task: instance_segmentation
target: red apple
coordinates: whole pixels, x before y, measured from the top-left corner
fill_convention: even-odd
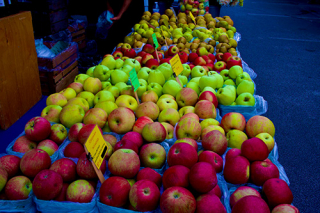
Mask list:
[[[59,148],[59,146],[53,141],[49,139],[46,139],[42,141],[38,144],[37,149],[40,149],[45,151],[50,155],[48,156],[52,156]]]
[[[117,50],[112,54],[114,56],[114,60],[115,59],[123,57],[123,54],[121,50]]]
[[[152,46],[154,45],[149,44],[145,44],[142,50],[143,51],[147,53],[152,54],[155,50],[156,49]]]
[[[105,180],[101,186],[99,194],[100,199],[101,203],[105,204],[109,206],[119,207],[123,207],[128,201],[129,196],[129,192],[131,187],[129,183],[125,178],[117,176],[113,176]]]
[[[160,197],[160,192],[158,186],[153,182],[149,180],[139,180],[132,186],[129,193],[129,197],[130,203],[136,210],[141,211],[152,211],[156,209],[158,205]]]
[[[76,141],[78,141],[78,136],[79,132],[84,125],[83,123],[77,123],[73,125],[72,124],[71,128],[70,128],[68,133],[68,137],[71,142]]]
[[[9,179],[17,174],[20,170],[20,161],[21,161],[20,157],[13,155],[5,155],[1,157],[0,158],[0,167],[2,167],[6,171],[8,175],[8,179]]]
[[[209,59],[213,61],[214,63],[216,59],[216,58],[214,54],[208,54]]]
[[[41,141],[49,137],[51,130],[51,125],[49,121],[42,117],[34,117],[27,122],[25,126],[25,132],[26,136],[29,140],[34,141],[36,142]]]
[[[190,53],[188,57],[188,61],[191,62],[192,62],[197,58],[199,57],[197,53]]]
[[[163,184],[164,189],[166,189],[174,186],[178,186],[186,188],[189,186],[189,181],[188,177],[189,175],[190,169],[184,166],[180,165],[176,165],[168,168],[163,174],[162,182]]]
[[[277,178],[272,178],[268,180],[263,184],[262,192],[265,196],[268,204],[271,209],[272,209],[278,205],[283,204],[291,204],[293,200],[293,195],[288,185],[284,180]]]
[[[227,64],[223,61],[217,61],[214,65],[214,70],[220,73],[221,71],[227,68]]]
[[[217,53],[215,57],[217,60],[218,61],[223,61],[223,53]]]
[[[130,149],[134,151],[138,154],[139,149],[137,145],[135,143],[128,139],[123,139],[121,140],[115,144],[114,148],[114,152],[115,151],[119,149]]]
[[[227,182],[234,184],[243,184],[248,182],[250,173],[250,164],[248,160],[245,157],[241,156],[236,156],[236,157],[229,159],[225,162],[225,166],[223,172],[224,177]]]
[[[189,112],[189,113],[183,115],[179,120],[179,122],[186,118],[192,118],[196,120],[197,121],[201,120],[200,119],[198,115],[194,113]]]
[[[200,56],[201,57],[196,58],[193,62],[194,65],[197,66],[202,66],[206,65],[206,61]]]
[[[183,52],[179,52],[178,54],[181,61],[181,63],[187,63],[188,61],[188,54],[186,52],[182,51]]]
[[[35,196],[39,199],[44,200],[51,200],[57,197],[60,193],[62,189],[63,185],[63,180],[60,174],[56,172],[51,170],[45,169],[38,173],[35,177],[32,184],[33,192]]]
[[[0,167],[0,191],[4,188],[8,180],[8,174],[6,170],[4,168]]]
[[[209,71],[209,68],[207,66],[203,65],[202,66],[208,74]]]
[[[192,70],[195,66],[194,64],[189,64],[190,69]]]
[[[268,157],[269,153],[267,145],[259,138],[255,138],[255,137],[244,141],[241,146],[241,155],[245,157],[250,161],[262,161],[266,159]]]
[[[79,158],[81,154],[85,152],[83,145],[78,142],[72,142],[70,143],[65,147],[64,154],[65,157],[75,158]]]
[[[196,141],[196,140],[189,138],[183,138],[176,140],[175,144],[176,143],[187,143],[191,145],[195,148],[196,151],[198,151],[198,145]]]
[[[153,58],[158,60],[159,58],[159,60],[163,59],[163,54],[160,52],[154,51],[152,54],[152,56],[155,57]],[[157,58],[157,54],[158,52],[158,56]]]
[[[67,129],[61,124],[53,124],[51,127],[51,131],[49,139],[53,141],[57,144],[59,145],[63,143],[63,141],[67,138],[68,134]]]
[[[241,154],[241,150],[237,148],[233,148],[231,149],[227,152],[225,157],[225,161],[227,161],[227,160],[237,156],[240,156]]]
[[[217,196],[221,199],[222,195],[221,190],[218,184],[212,189],[212,190],[207,193],[208,194],[213,194]]]
[[[131,131],[135,122],[135,116],[134,112],[130,109],[126,107],[120,107],[116,109],[115,109],[109,114],[108,119],[108,124],[112,132],[114,132],[118,134],[123,134],[128,132]]]
[[[198,192],[202,193],[206,193],[213,189],[217,184],[218,181],[217,178],[215,170],[210,163],[204,162],[198,162],[190,169],[189,178],[190,185]]]
[[[200,100],[202,101],[198,101],[195,106],[195,112],[199,117],[199,118],[203,119],[212,118],[216,118],[217,112],[216,113],[216,108],[212,102],[208,100]]]
[[[36,148],[37,144],[37,143],[30,140],[24,135],[20,137],[19,137],[15,142],[12,148],[13,151],[22,153],[26,153],[26,152]]]
[[[155,58],[151,55],[153,54],[146,53],[142,58],[141,63],[142,61],[143,66],[144,65],[146,64],[148,60],[154,59]]]
[[[119,149],[113,153],[109,159],[108,164],[108,168],[110,172],[114,175],[120,176],[126,178],[131,178],[135,177],[138,172],[140,168],[140,162],[139,157],[133,150],[127,149]]]
[[[263,213],[270,213],[269,207],[268,206],[265,201],[261,198],[256,196],[246,196],[238,201],[234,206],[232,210],[232,213],[258,213],[256,212]]]
[[[24,155],[21,159],[20,164],[20,168],[23,174],[30,178],[32,178],[36,176],[41,170],[48,169],[51,165],[51,161],[50,157],[47,152],[44,151],[39,149],[34,149],[30,151],[29,151],[26,153]]]
[[[196,213],[211,212],[227,213],[226,209],[225,208],[221,202],[219,197],[213,194],[203,194],[205,195],[200,195],[196,200],[196,204],[197,208],[196,209]]]
[[[149,167],[155,169],[161,169],[163,166],[165,162],[166,158],[166,152],[164,148],[164,147],[159,144],[155,143],[149,143],[147,144],[146,144],[141,147],[139,156],[142,168],[143,167]]]
[[[250,164],[250,179],[252,183],[258,186],[262,186],[266,180],[273,178],[279,178],[279,171],[276,165],[272,163],[269,159],[267,159],[263,161],[256,161]]]
[[[142,57],[142,59],[144,55],[147,54],[145,51],[141,51],[136,55]]]
[[[111,134],[104,133],[103,137],[106,142],[108,142],[114,149],[115,144],[116,144],[118,139],[113,135]]]
[[[242,61],[240,57],[236,56],[232,56],[227,62],[227,69],[229,69],[234,66],[237,65],[242,67]]]
[[[24,176],[16,176],[12,178],[7,182],[7,183],[4,190],[6,196],[8,200],[23,200],[28,198],[30,193],[32,189],[32,183],[30,179]]]
[[[66,195],[67,189],[69,185],[69,183],[63,183],[63,185],[59,195],[53,200],[58,201],[66,201]]]
[[[244,116],[240,113],[236,112],[230,112],[226,114],[222,117],[220,124],[221,126],[225,131],[226,133],[233,129],[238,129],[236,130],[244,131],[246,125],[246,121]]]
[[[95,191],[93,187],[88,181],[80,179],[81,180],[77,180],[71,183],[67,189],[66,198],[67,201],[82,203],[90,203],[95,193]]]
[[[164,58],[160,60],[160,64],[167,63],[169,64],[170,63],[170,59],[172,58]]]
[[[155,70],[159,65],[159,63],[157,59],[150,59],[146,62],[145,66],[153,70]]]
[[[194,148],[194,147],[189,144],[185,143],[176,143],[178,144],[174,144],[169,150],[167,157],[168,166],[181,165],[185,166],[190,169],[198,160],[198,156],[197,152]]]
[[[76,170],[79,177],[83,179],[97,179],[98,177],[91,162],[88,159],[86,153],[83,153],[79,158],[79,159],[76,166]],[[106,163],[104,159],[103,161],[100,168],[101,172],[104,174],[106,170]]]
[[[124,52],[124,56],[131,58],[135,58],[136,57],[136,53],[134,49],[132,48],[128,49],[127,48]]]
[[[223,58],[223,61],[227,63],[229,59],[233,57],[233,55],[229,52],[225,52],[227,53],[223,53],[222,60]]]
[[[296,207],[289,204],[281,204],[277,206],[272,210],[272,212],[270,213],[300,213],[300,212]]]
[[[78,134],[78,142],[79,142],[84,145],[85,144],[93,129],[95,128],[96,124],[87,124],[83,126],[80,130]],[[98,127],[100,131],[102,135],[103,133],[100,127],[98,125]]]
[[[162,181],[162,177],[159,173],[152,169],[148,167],[147,167],[140,170],[137,175],[137,181],[142,180],[149,180],[153,182],[160,188]]]
[[[213,103],[216,108],[218,107],[218,102],[217,98],[213,92],[209,91],[204,91],[204,93],[203,91],[199,97],[198,101],[205,100],[207,100]]]
[[[196,208],[196,201],[194,197],[190,191],[182,187],[176,186],[169,188],[165,190],[161,196],[160,201],[160,207],[162,212],[165,213],[180,212],[191,213],[195,212]]]
[[[209,71],[214,71],[214,64],[212,63],[207,63],[206,66],[207,67]]]
[[[75,180],[76,178],[77,173],[76,168],[76,163],[73,161],[67,158],[62,158],[57,160],[51,165],[50,170],[52,170],[60,174],[63,179],[64,182],[71,182]]]
[[[147,142],[161,142],[165,140],[167,135],[167,133],[165,127],[159,122],[152,122],[154,123],[149,123],[145,125],[142,131],[142,135],[143,139]],[[148,103],[147,101],[146,103]]]
[[[203,151],[199,156],[199,162],[205,162],[210,163],[213,167],[215,169],[216,173],[218,173],[222,172],[223,166],[223,160],[221,156],[214,152],[210,151]]]
[[[218,130],[214,130],[205,134],[202,138],[202,145],[204,149],[205,150],[209,150],[214,152],[220,155],[220,156],[224,154],[227,149],[228,143],[227,138]]]
[[[260,198],[261,198],[261,196],[259,192],[255,189],[249,186],[239,186],[230,196],[230,204],[231,208],[241,199],[246,196],[256,196]]]
[[[142,57],[141,56],[137,56],[133,58],[141,64],[142,64]]]
[[[144,126],[149,123],[153,123],[153,120],[147,116],[142,116],[140,117],[136,120],[134,125],[133,127],[133,131],[141,134]]]
[[[139,148],[141,147],[143,143],[143,139],[141,134],[137,132],[131,131],[132,132],[128,132],[122,137],[122,141],[124,139],[128,139],[135,143],[138,147]]]
[[[249,138],[254,137],[260,133],[269,133],[273,138],[275,134],[275,128],[273,123],[269,118],[262,116],[257,115],[252,117],[248,120],[246,127],[246,133],[248,136]]]
[[[173,56],[177,53],[179,53],[179,49],[175,46],[170,46],[168,50],[168,52],[169,56]]]

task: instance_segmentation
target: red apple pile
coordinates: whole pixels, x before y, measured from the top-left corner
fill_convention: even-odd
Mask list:
[[[36,149],[40,149],[46,151],[51,157],[59,148],[59,147],[64,141],[67,137],[68,132],[66,128],[61,124],[54,124],[51,126],[50,122],[46,119],[42,117],[35,117],[30,119],[25,126],[25,134],[17,139],[12,147],[12,151],[21,153],[25,153],[31,150]]]

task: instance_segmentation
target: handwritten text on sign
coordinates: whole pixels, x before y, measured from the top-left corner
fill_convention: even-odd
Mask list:
[[[134,91],[135,93],[140,86],[140,82],[139,82],[135,68],[133,68],[129,73],[131,83],[134,88]]]
[[[177,76],[183,71],[183,67],[180,59],[178,54],[176,54],[170,61],[170,63],[174,72]]]

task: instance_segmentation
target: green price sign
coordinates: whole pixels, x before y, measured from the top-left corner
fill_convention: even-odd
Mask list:
[[[133,68],[129,73],[131,83],[134,89],[134,92],[136,92],[136,91],[140,86],[140,85],[137,75],[135,68]]]
[[[159,44],[158,43],[157,38],[155,33],[152,34],[153,41],[155,45],[155,48],[158,48]]]

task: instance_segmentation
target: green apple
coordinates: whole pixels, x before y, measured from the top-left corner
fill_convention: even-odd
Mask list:
[[[51,122],[60,123],[59,116],[62,109],[62,107],[58,105],[49,105],[47,106],[43,109],[41,113],[41,117],[43,117],[49,121]]]
[[[90,108],[92,108],[94,105],[94,99],[95,95],[92,93],[87,91],[83,91],[81,92],[76,96],[79,97],[84,98],[88,103]]]
[[[200,124],[202,128],[202,130],[207,127],[213,125],[220,125],[219,121],[215,120],[217,119],[210,118],[206,118],[208,119],[204,119],[203,122],[202,120]]]
[[[236,86],[234,80],[232,79],[227,79],[224,83],[224,85],[227,85]]]
[[[132,110],[133,111],[135,111],[138,106],[138,104],[136,100],[136,99],[129,95],[122,95],[118,97],[115,103],[116,103],[118,107],[126,107]]]
[[[161,85],[162,86],[163,86],[165,82],[165,78],[161,71],[156,69],[157,70],[151,70],[150,72],[147,80],[148,84],[153,83],[157,83]]]
[[[140,86],[139,87],[136,91],[139,99],[141,99],[141,98],[143,94],[143,93],[147,91],[147,83],[143,84],[145,83],[140,81],[144,79],[139,79]]]
[[[239,95],[243,93],[247,92],[253,95],[254,93],[254,83],[252,81],[244,80],[237,86],[236,92],[237,90],[237,95]]]
[[[170,108],[172,108],[176,110],[178,109],[178,105],[176,101],[170,98],[162,98],[158,100],[157,105],[159,108],[160,112],[165,109]]]
[[[95,66],[95,67],[93,71],[93,77],[98,78],[102,81],[107,81],[110,77],[110,73],[111,73],[108,67],[103,65],[99,65]]]
[[[61,123],[62,124],[67,128],[69,128],[76,123],[82,123],[83,119],[85,115],[85,112],[82,107],[76,104],[72,104],[67,106],[66,106],[61,110],[59,118]]]
[[[82,84],[83,84],[86,79],[90,77],[89,75],[85,74],[79,74],[75,77],[74,82],[78,82]]]
[[[241,75],[237,76],[236,81],[236,85],[238,85],[244,80],[252,81],[252,80],[249,74],[245,72],[244,71]]]
[[[227,79],[230,79],[229,74],[229,70],[227,69],[225,69],[221,71],[220,74],[223,78],[225,82]]]
[[[118,87],[114,86],[111,86],[107,87],[103,90],[111,92],[114,97],[114,98],[118,98],[120,94],[120,91]]]
[[[179,112],[180,118],[184,115],[188,113],[194,113],[195,111],[195,110],[194,106],[185,106],[181,108],[180,108]]]
[[[107,114],[108,115],[115,109],[119,107],[116,105],[117,104],[111,101],[100,101],[102,102],[98,102],[94,107],[95,108],[100,108],[104,110]]]
[[[91,67],[86,71],[86,74],[90,76],[91,77],[93,77],[93,72],[95,68],[95,66]]]
[[[169,80],[163,85],[163,90],[161,91],[165,94],[169,94],[175,97],[178,92],[182,89],[180,85],[177,81],[173,80]]]
[[[89,105],[89,104],[86,99],[80,97],[76,97],[74,98],[69,100],[67,105],[76,104],[82,107],[86,113],[88,111],[90,106]]]
[[[264,142],[267,146],[270,153],[273,150],[275,143],[274,139],[270,134],[265,132],[266,133],[260,133],[254,137],[256,137],[259,138],[264,141]]]
[[[121,59],[119,58],[115,60],[115,69],[121,69],[123,67],[124,61]]]
[[[223,87],[224,81],[223,77],[217,72],[215,71],[211,71],[207,73],[209,74],[207,75],[212,76],[216,78],[216,88],[218,89]]]
[[[190,66],[187,64],[182,64],[183,68],[183,70],[181,74],[179,75],[183,75],[187,77],[188,78],[190,76],[191,72]]]
[[[234,87],[229,85],[227,85],[224,87],[219,89],[216,96],[218,96],[217,97],[219,104],[225,105],[227,106],[232,104],[236,99],[236,93]]]
[[[171,124],[172,126],[176,126],[174,125],[179,121],[180,117],[179,112],[175,109],[171,108],[167,108],[163,110],[162,110],[159,115],[158,120],[160,122],[165,122]]]
[[[127,74],[129,77],[130,73],[129,75],[130,72],[133,68],[129,65],[125,65],[120,69]]]
[[[245,92],[246,93],[241,93],[236,99],[236,101],[235,101],[237,105],[253,106],[255,105],[255,99],[253,95],[251,93]]]
[[[196,78],[192,78],[189,82],[194,82],[198,84],[199,86],[199,82],[201,77],[194,77]]]
[[[163,89],[161,85],[157,83],[152,83],[147,86],[147,90],[152,90],[156,92],[159,98],[162,94],[162,91]]]
[[[236,102],[234,102],[229,106],[236,106],[237,105]]]
[[[164,63],[160,65],[157,68],[157,70],[161,71],[165,78],[165,80],[168,80],[171,76],[173,73],[173,71],[171,65],[167,63]]]
[[[95,94],[101,90],[102,88],[102,84],[99,78],[90,77],[88,78],[84,81],[83,86],[84,90],[86,91],[93,92],[91,93]]]
[[[188,78],[186,76],[180,75],[178,77],[180,81],[180,82],[182,85],[186,85],[188,82]]]
[[[198,97],[200,93],[200,89],[197,83],[193,82],[188,82],[190,83],[187,83],[186,87],[193,89],[195,92],[196,90],[196,92],[198,95]]]
[[[199,81],[199,85],[201,90],[202,90],[206,87],[210,87],[214,89],[217,87],[217,81],[216,77],[212,76],[202,76]]]
[[[192,78],[197,77],[201,77],[207,75],[207,71],[201,66],[195,66],[191,71],[191,76]]]
[[[123,82],[120,82],[114,85],[117,87],[118,87],[118,88],[120,92],[123,88],[127,87],[127,84]]]
[[[214,93],[216,96],[217,94],[216,90],[211,87],[206,87],[201,91],[200,96],[202,92],[206,91],[210,91]]]
[[[143,79],[147,81],[148,79],[149,74],[151,70],[151,69],[147,67],[144,67],[140,69],[137,75],[138,77],[138,79]]]
[[[108,56],[104,58],[103,59],[100,64],[104,65],[105,66],[106,66],[111,70],[115,69],[116,65],[116,60],[112,57],[114,56]]]
[[[110,79],[111,77],[111,84],[114,85],[120,82],[122,82],[127,83],[129,78],[127,74],[123,71],[119,69],[114,70],[111,74]]]
[[[94,105],[95,105],[101,101],[111,101],[115,102],[115,98],[111,92],[110,91],[102,90],[103,91],[99,91],[95,96],[94,101]]]
[[[237,76],[243,73],[243,70],[241,66],[237,65],[233,66],[230,68],[228,73],[230,78],[235,79],[237,78]]]
[[[76,97],[77,94],[75,90],[71,88],[66,88],[61,91],[59,93],[63,95],[63,97],[64,95],[66,99],[69,100],[75,97]]]
[[[125,65],[129,65],[134,68],[135,68],[136,72],[139,72],[140,68],[141,70],[141,66],[140,62],[134,59],[129,58],[125,60],[123,66]]]
[[[244,141],[248,139],[247,135],[242,131],[235,129],[231,129],[226,135],[226,137],[228,141],[228,147],[232,148],[236,148],[241,149],[241,146]]]
[[[112,86],[111,82],[109,81],[103,81],[101,82],[102,84],[102,90],[111,86]]]

